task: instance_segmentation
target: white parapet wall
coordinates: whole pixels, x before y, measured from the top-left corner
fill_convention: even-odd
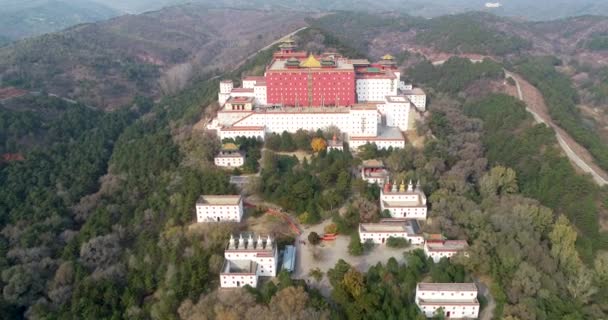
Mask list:
[[[477,299],[478,289],[474,283],[418,283],[416,291],[416,303],[420,310],[428,317],[434,317],[438,309],[442,308],[445,318],[458,319],[462,318],[471,319],[478,319],[480,306]]]
[[[403,238],[410,242],[413,245],[420,245],[424,243],[424,238],[420,232],[417,220],[406,220],[384,219],[377,223],[363,223],[359,224],[359,232],[361,243],[371,242],[375,244],[385,244],[390,237],[397,238]]]
[[[427,214],[427,200],[423,191],[417,185],[415,189],[410,181],[406,190],[404,182],[397,186],[397,183],[390,184],[386,184],[381,191],[380,199],[381,211],[388,210],[390,214],[393,218],[402,218],[411,219],[426,220]]]

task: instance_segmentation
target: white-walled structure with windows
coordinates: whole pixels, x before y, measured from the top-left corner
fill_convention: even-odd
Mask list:
[[[224,253],[225,260],[220,275],[220,286],[223,288],[236,288],[248,285],[256,288],[259,276],[275,277],[277,273],[278,251],[274,242],[270,236],[264,237],[260,235],[256,236],[252,234],[241,234],[237,240],[232,234]]]
[[[400,93],[403,95],[420,111],[422,112],[426,111],[426,95],[424,91],[419,88],[411,88],[408,90],[404,90]]]
[[[425,195],[419,185],[414,186],[410,180],[406,190],[405,184],[402,182],[398,187],[397,183],[393,183],[387,182],[381,191],[380,198],[381,211],[388,210],[390,214],[393,218],[402,218],[411,219],[426,220],[427,214],[427,200]]]
[[[196,210],[197,222],[201,223],[208,222],[223,222],[227,221],[240,222],[243,215],[243,200],[241,195],[202,195],[196,203]]]
[[[239,150],[239,147],[232,143],[228,143],[223,145],[218,155],[214,158],[214,162],[216,166],[222,167],[226,167],[231,168],[243,166],[245,161],[245,154]]]
[[[416,291],[416,296],[415,301],[420,310],[428,317],[433,317],[438,309],[442,308],[445,318],[458,319],[462,318],[473,319],[478,318],[480,305],[477,299],[478,291],[477,286],[473,283],[418,283]]]
[[[378,223],[360,223],[358,231],[360,237],[361,243],[365,243],[369,241],[375,244],[385,244],[390,237],[397,238],[403,238],[409,241],[413,245],[420,245],[424,243],[424,238],[420,232],[420,228],[417,220],[409,219],[383,219]]]
[[[468,242],[464,240],[426,240],[424,247],[424,251],[427,257],[431,257],[435,263],[439,262],[441,258],[445,257],[449,259],[450,258],[460,252],[464,252],[465,255],[468,248]]]

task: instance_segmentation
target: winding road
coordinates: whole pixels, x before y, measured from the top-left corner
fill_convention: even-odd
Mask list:
[[[525,102],[526,110],[532,114],[537,123],[544,123],[553,129],[559,144],[568,158],[578,167],[583,171],[590,174],[596,183],[603,186],[608,184],[608,175],[592,161],[592,157],[584,147],[579,144],[572,138],[561,128],[554,123],[542,106],[538,106],[528,100],[524,93],[521,83],[523,79],[508,70],[504,70],[506,78],[514,79],[517,90],[518,98]]]

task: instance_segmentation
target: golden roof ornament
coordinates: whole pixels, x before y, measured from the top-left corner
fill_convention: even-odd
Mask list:
[[[302,62],[300,66],[302,67],[309,68],[319,68],[321,67],[321,63],[311,54],[309,54],[308,58],[304,61]]]

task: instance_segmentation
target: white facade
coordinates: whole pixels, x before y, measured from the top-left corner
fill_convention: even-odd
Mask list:
[[[384,98],[388,95],[397,95],[398,83],[398,78],[384,77],[382,78],[360,78],[356,79],[356,83],[357,101],[361,102],[368,101],[384,101]]]
[[[220,275],[220,286],[223,288],[234,288],[249,285],[253,287],[257,286],[259,276],[275,277],[277,273],[278,253],[276,246],[270,236],[266,237],[249,235],[240,235],[237,240],[231,235],[230,241],[224,253],[225,258],[225,262]]]
[[[223,155],[221,154],[215,157],[214,160],[215,165],[219,167],[238,167],[243,166],[245,161],[245,157],[243,154],[237,153],[238,154],[230,155]]]
[[[416,303],[421,311],[428,317],[433,317],[438,309],[442,307],[445,318],[453,318],[457,319],[462,318],[476,319],[479,314],[479,303],[477,299],[478,292],[477,287],[474,283],[418,283],[416,291]]]
[[[409,99],[409,100],[418,110],[422,112],[426,111],[426,95],[424,91],[418,88],[413,88],[411,89],[402,91],[402,94]]]
[[[376,144],[379,149],[387,149],[392,147],[393,149],[404,148],[405,146],[405,138],[397,139],[388,139],[364,137],[350,137],[349,142],[349,146],[353,151],[364,145],[370,143]]]
[[[392,189],[388,183],[381,191],[380,202],[382,211],[388,210],[393,218],[402,218],[411,219],[426,220],[427,214],[427,200],[425,194],[418,186],[415,189],[410,181],[406,190],[403,182],[398,189],[396,183],[392,184]]]
[[[254,95],[256,99],[257,104],[260,105],[267,105],[267,87],[264,82],[264,84],[257,84],[253,87],[254,91]]]
[[[251,138],[264,139],[266,131],[264,127],[242,127],[238,127],[222,128],[219,130],[219,134],[220,140],[227,139],[231,138],[234,139],[240,136],[242,137]]]
[[[468,243],[464,240],[440,240],[438,241],[427,241],[424,246],[424,251],[426,256],[432,258],[435,263],[439,262],[443,257],[450,258],[456,254],[465,251],[468,247]]]
[[[384,219],[377,223],[363,223],[359,224],[359,235],[362,243],[369,241],[375,244],[385,244],[390,237],[397,238],[403,238],[409,241],[413,245],[420,245],[424,243],[424,238],[420,233],[418,224],[416,220],[408,220]]]
[[[206,222],[223,222],[227,221],[240,222],[243,215],[243,201],[241,195],[202,195],[196,203],[196,210],[197,222],[201,223]]]
[[[266,133],[281,133],[285,131],[293,133],[300,129],[314,131],[332,126],[336,126],[340,131],[352,135],[370,137],[377,137],[378,129],[378,114],[376,108],[314,108],[316,109],[306,110],[302,109],[302,113],[296,110],[262,111],[251,112],[239,120],[231,124],[231,127],[265,127]],[[221,110],[218,117],[226,119],[233,115],[223,116]]]
[[[230,97],[230,93],[232,90],[234,86],[233,81],[229,80],[224,80],[220,82],[220,91],[218,94],[218,101],[220,105],[223,105]]]
[[[403,96],[385,96],[384,100],[384,104],[378,105],[378,109],[382,115],[384,115],[386,123],[385,122],[386,126],[391,127],[398,127],[400,130],[405,131],[409,129],[409,115],[411,106],[410,101],[407,97]]]
[[[264,138],[267,133],[281,133],[285,131],[294,133],[299,129],[314,131],[334,126],[344,133],[350,148],[354,150],[367,143],[374,143],[380,148],[403,148],[406,140],[401,133],[397,134],[392,130],[404,131],[409,130],[409,117],[411,105],[424,109],[426,101],[424,95],[414,89],[407,91],[408,95],[397,95],[399,87],[405,88],[399,80],[400,72],[391,71],[379,76],[364,76],[356,79],[357,94],[359,101],[367,101],[371,103],[342,107],[320,107],[278,108],[267,106],[267,88],[263,77],[248,77],[243,80],[243,88],[234,88],[232,81],[220,81],[219,102],[222,106],[217,117],[212,122],[218,125],[220,139],[235,138],[239,136]],[[385,132],[392,132],[388,136]]]

